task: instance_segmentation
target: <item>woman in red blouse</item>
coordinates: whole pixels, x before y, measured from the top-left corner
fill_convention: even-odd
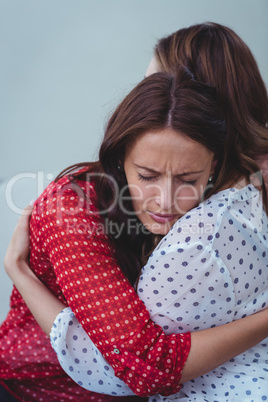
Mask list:
[[[129,383],[140,396],[158,392],[172,393],[178,389],[178,380],[189,349],[189,334],[166,337],[161,330],[151,322],[143,304],[138,299],[129,282],[133,284],[138,274],[134,263],[136,253],[141,254],[141,244],[129,244],[127,253],[116,256],[128,275],[129,283],[124,277],[118,267],[113,250],[106,236],[104,228],[96,214],[96,191],[85,179],[85,174],[78,177],[66,176],[50,186],[40,198],[33,215],[31,240],[32,244],[31,265],[37,274],[59,299],[65,302],[61,288],[80,321],[86,326],[91,337],[105,356],[114,367],[118,375]],[[74,398],[85,400],[91,395],[78,387],[65,377],[48,345],[48,340],[35,322],[16,289],[14,289],[11,300],[13,307],[1,329],[2,364],[0,372],[6,386],[14,390],[16,395],[27,395],[30,391],[32,400],[70,400]],[[95,291],[87,285],[94,279],[95,286],[103,291],[115,292],[112,301],[119,308],[120,320],[113,315],[109,315],[109,325],[101,323],[103,312],[102,307],[107,303],[112,304],[110,299],[98,300],[94,308],[87,303],[88,297],[92,297]],[[125,351],[123,356],[117,352],[125,348],[124,341],[129,326],[129,335],[133,338],[132,349],[135,355]],[[115,327],[115,334],[108,341],[103,331],[103,325]],[[136,353],[140,352],[144,362],[148,357],[149,340],[154,351],[145,367],[141,360],[137,360]],[[124,286],[123,298],[131,299],[126,311],[117,293]],[[114,228],[117,234],[122,227],[111,219],[110,227],[111,233]],[[171,360],[166,351],[170,350],[170,345],[176,346],[177,350]],[[130,310],[134,314],[135,329],[132,322],[127,324]],[[108,205],[111,200],[112,194],[107,192],[104,197]],[[103,183],[99,183],[97,194],[102,194]],[[89,242],[95,247],[87,256]],[[153,243],[146,245],[147,253],[152,249]],[[60,198],[52,196],[55,192],[63,194]],[[147,370],[149,374],[142,382],[142,377]],[[90,261],[87,265],[87,272],[84,271],[85,261]],[[118,286],[111,288],[113,279]],[[96,273],[92,278],[86,273],[93,275],[93,266]],[[159,361],[160,354],[164,355],[156,365],[154,361]],[[78,274],[79,279],[72,281],[70,275],[75,279]],[[47,378],[52,379],[47,388]],[[82,244],[77,240],[84,236]],[[85,306],[88,311],[89,315],[85,314]],[[130,255],[134,259],[129,263]],[[180,347],[182,342],[187,346]],[[104,269],[103,276],[99,274]],[[159,374],[165,371],[167,375]],[[108,265],[110,269],[104,268]]]

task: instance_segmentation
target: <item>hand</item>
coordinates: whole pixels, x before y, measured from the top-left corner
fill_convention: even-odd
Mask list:
[[[11,277],[13,272],[18,266],[21,261],[28,262],[28,259],[30,247],[29,226],[30,218],[32,211],[33,207],[29,205],[24,209],[22,214],[17,224],[13,234],[10,242],[8,246],[4,260],[4,264],[5,268],[7,274]]]

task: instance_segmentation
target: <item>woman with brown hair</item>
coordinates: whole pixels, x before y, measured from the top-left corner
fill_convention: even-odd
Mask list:
[[[139,302],[135,294],[118,269],[106,269],[109,253],[113,252],[109,247],[105,235],[108,230],[114,227],[124,230],[123,235],[114,240],[115,236],[111,236],[116,252],[116,256],[123,267],[127,267],[125,255],[129,258],[133,257],[132,262],[134,267],[142,262],[137,260],[136,255],[147,255],[154,245],[154,237],[137,229],[140,223],[133,214],[134,222],[127,226],[126,221],[122,216],[122,211],[137,212],[133,203],[134,211],[129,200],[129,193],[125,192],[120,208],[115,204],[113,209],[109,209],[114,200],[114,183],[120,183],[119,188],[127,191],[126,182],[126,160],[124,160],[125,148],[125,138],[135,138],[156,140],[155,136],[151,137],[148,132],[153,129],[153,135],[159,135],[158,129],[163,129],[169,151],[173,148],[179,150],[176,139],[185,140],[179,134],[183,133],[190,137],[189,131],[194,117],[198,123],[193,127],[198,127],[192,140],[200,146],[194,149],[197,162],[199,157],[204,161],[210,162],[204,165],[203,173],[199,178],[187,176],[185,171],[176,166],[177,173],[170,176],[172,169],[167,168],[166,175],[161,173],[160,177],[171,177],[180,183],[180,190],[176,189],[175,193],[182,191],[190,191],[190,194],[182,194],[180,198],[188,200],[190,204],[184,205],[178,204],[171,213],[160,213],[149,210],[147,215],[138,217],[148,230],[161,235],[165,234],[177,219],[192,208],[202,200],[203,191],[210,174],[213,173],[212,182],[218,190],[227,185],[237,184],[247,186],[249,175],[255,172],[256,165],[251,165],[250,156],[248,164],[239,162],[232,170],[233,183],[229,183],[229,177],[224,173],[231,163],[231,159],[221,152],[226,141],[226,134],[222,115],[216,107],[213,90],[195,81],[191,74],[174,85],[174,80],[170,75],[159,75],[145,80],[136,90],[139,94],[144,84],[143,98],[137,98],[135,105],[136,115],[131,108],[135,97],[129,96],[120,106],[111,119],[107,129],[107,136],[100,153],[100,164],[94,174],[102,173],[102,178],[94,180],[96,189],[85,183],[86,174],[61,178],[57,184],[52,184],[39,200],[33,215],[32,226],[32,268],[41,275],[43,280],[54,292],[60,295],[60,289],[56,289],[53,283],[54,279],[50,268],[52,264],[58,277],[58,281],[80,322],[88,328],[88,332],[106,358],[114,365],[117,375],[125,380],[135,392],[142,395],[160,392],[173,393],[180,389],[178,383],[183,366],[189,350],[189,334],[171,335],[166,337],[159,327],[152,324],[143,304]],[[225,327],[205,331],[206,337],[202,339],[202,348],[193,346],[201,333],[192,333],[192,348],[183,372],[182,380],[192,378],[209,370],[233,356],[232,352],[228,352],[223,348],[217,348],[218,341],[214,345],[218,352],[213,351],[212,341],[216,341],[216,335]],[[239,347],[238,353],[257,342],[267,335],[265,327],[261,320],[248,327],[242,327],[250,320],[260,320],[267,315],[263,313],[258,316],[245,318],[242,325],[234,325],[233,336],[239,336],[234,343],[234,348]],[[177,122],[180,126],[171,126],[175,132],[166,132],[165,128],[174,123],[172,113],[173,101],[178,100],[175,88],[184,91],[191,85],[188,105],[188,114],[181,111],[181,115]],[[145,161],[141,164],[133,163],[137,167],[146,169],[138,173],[141,181],[148,181],[148,172],[155,177],[162,159],[158,159],[159,166],[148,170]],[[106,210],[108,219],[105,226],[100,225],[97,216],[96,201],[100,211]],[[96,299],[92,296],[98,287],[90,288],[87,283],[99,284],[99,289],[102,296],[105,291],[109,291],[109,299],[102,297]],[[166,190],[154,195],[156,204],[165,211],[164,204]],[[107,322],[107,317],[102,317],[107,308],[109,302],[109,321],[106,325],[110,341],[107,340],[103,325],[100,321]],[[95,251],[88,254],[89,266],[85,271],[84,266],[90,240]],[[127,271],[130,282],[134,283],[139,271]],[[210,140],[202,143],[202,138],[210,125]],[[201,365],[202,369],[195,362],[195,358],[200,361],[200,352],[207,354]],[[215,131],[219,134],[217,138],[222,140],[216,144],[214,150],[212,144],[216,139],[212,135]],[[134,123],[130,118],[133,114],[137,117],[137,110],[140,114],[140,119]],[[263,135],[262,152],[267,148],[267,139]],[[117,289],[126,289],[121,302]],[[174,345],[179,346],[183,341],[186,346],[174,351]],[[91,201],[85,206],[85,200],[90,191]],[[105,197],[96,200],[94,194],[105,194]],[[134,200],[139,199],[141,193],[131,194]],[[117,303],[120,314],[120,320],[115,316]],[[84,210],[84,216],[78,221],[80,209]],[[94,225],[88,226],[88,214],[93,221]],[[102,255],[104,268],[96,257]],[[162,151],[165,144],[161,143],[161,137],[157,136]],[[216,331],[211,341],[208,334],[212,331]],[[130,310],[134,315],[134,321],[130,322]],[[248,144],[245,144],[245,154],[249,154]],[[183,116],[188,118],[187,124],[183,125]],[[139,124],[149,118],[147,126]],[[208,350],[212,352],[212,360],[208,359]],[[61,196],[55,198],[55,187]],[[133,159],[130,145],[128,156],[132,155],[129,162]],[[196,145],[185,141],[184,146]],[[83,241],[84,247],[80,241],[82,236],[86,237]],[[23,286],[21,282],[19,290],[23,293]],[[220,339],[225,337],[226,332],[222,332]],[[194,364],[196,370],[194,374],[191,370]],[[100,247],[96,240],[100,240],[103,235]],[[154,82],[155,87],[149,91],[150,87]],[[225,157],[228,164],[222,165]],[[113,289],[112,283],[119,283]],[[241,178],[246,179],[245,183],[241,183]],[[147,98],[147,103],[139,102]],[[232,323],[225,328],[233,328]],[[111,141],[118,135],[116,142]],[[209,194],[214,193],[214,186]],[[87,303],[90,298],[94,303]],[[204,111],[200,117],[199,110]],[[121,130],[117,131],[119,122]],[[203,132],[200,128],[203,121]],[[124,307],[125,303],[132,308]],[[194,159],[190,162],[194,167]],[[158,104],[151,101],[159,100]],[[152,114],[147,116],[149,109]],[[36,310],[39,309],[35,300]],[[204,347],[207,340],[208,348]],[[256,141],[261,139],[256,135]],[[123,251],[120,256],[120,246]],[[81,285],[84,290],[81,295]],[[224,338],[223,345],[227,346]],[[113,350],[109,347],[112,342]],[[165,98],[163,94],[170,94]],[[54,216],[56,221],[50,220]],[[115,275],[119,276],[115,282]],[[199,101],[194,102],[197,96]],[[130,175],[132,170],[127,169]],[[139,204],[136,209],[140,211]],[[120,137],[120,132],[125,134]],[[134,141],[133,148],[137,145]],[[182,185],[182,180],[187,182]],[[259,338],[254,338],[257,333]],[[184,95],[182,99],[188,99]],[[155,187],[159,189],[158,183]],[[158,112],[162,109],[162,114]],[[168,352],[173,348],[173,352]],[[169,92],[172,87],[173,91]]]
[[[231,153],[236,151],[232,144],[239,143],[238,153],[233,154],[232,164],[244,157],[243,147],[248,138],[252,137],[252,145],[258,136],[262,137],[266,132],[268,119],[268,102],[267,89],[253,55],[243,40],[231,28],[212,22],[208,22],[181,29],[174,33],[159,40],[155,47],[154,56],[147,70],[147,75],[160,71],[174,72],[181,67],[188,68],[198,81],[212,85],[217,89],[218,99],[225,113],[227,130],[230,134],[228,141],[225,145]],[[267,189],[268,183],[267,177],[268,171],[267,165],[268,157],[267,151],[261,147],[253,148],[250,156],[253,162],[257,161],[263,170],[263,176],[259,175],[259,179],[265,179]],[[260,166],[255,166],[257,172]]]

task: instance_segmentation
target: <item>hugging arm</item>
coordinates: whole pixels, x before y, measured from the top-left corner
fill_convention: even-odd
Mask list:
[[[99,386],[98,381],[103,382],[102,390],[111,395],[114,391],[118,392],[118,386],[120,386],[120,391],[130,395],[128,387],[120,382],[114,374],[113,369],[101,355],[96,347],[85,332],[70,309],[66,307],[55,319],[50,335],[51,343],[57,354],[59,362],[66,373],[76,382],[85,388],[91,391],[97,391]],[[268,312],[267,310],[260,313],[217,327],[192,333],[192,345],[186,363],[182,372],[181,383],[185,382],[206,373],[253,346],[267,336],[267,326]],[[90,384],[88,384],[88,370],[89,366],[91,371]],[[100,374],[100,378],[94,383],[92,380],[93,374],[95,379]],[[72,350],[75,345],[75,351]]]
[[[11,278],[15,283],[22,295],[26,297],[26,302],[37,320],[47,334],[51,333],[51,343],[57,352],[59,361],[62,367],[72,379],[84,387],[92,391],[99,391],[99,383],[92,380],[97,377],[96,373],[100,373],[102,382],[104,381],[106,386],[101,388],[108,394],[112,395],[115,389],[118,396],[134,394],[131,390],[115,376],[113,369],[109,364],[100,354],[95,346],[70,309],[65,307],[34,275],[25,262],[18,262],[9,260],[8,267],[12,264],[12,268],[9,272]],[[250,348],[268,335],[268,310],[264,311],[228,324],[206,330],[191,333],[192,340],[190,352],[182,373],[181,383],[206,373],[224,362]],[[83,340],[80,350],[76,345],[76,352],[70,347],[66,348],[66,344],[69,346],[73,339]],[[91,386],[87,382],[89,366],[91,372]],[[41,313],[44,305],[48,306],[45,315]],[[79,357],[79,352],[82,357],[78,366],[76,362]],[[86,356],[82,349],[87,349]],[[94,360],[94,365],[87,365]],[[87,360],[85,364],[85,356]]]
[[[149,395],[160,393],[168,395],[176,392],[179,388],[178,381],[183,382],[205,373],[264,339],[268,333],[267,311],[262,312],[229,324],[220,327],[197,332],[191,334],[191,350],[183,355],[183,343],[189,340],[186,334],[165,335],[160,327],[150,321],[148,312],[131,287],[116,264],[108,266],[113,275],[108,275],[109,271],[105,262],[109,257],[106,251],[103,263],[104,269],[98,263],[93,271],[93,278],[89,278],[93,269],[86,270],[84,275],[72,276],[72,280],[66,277],[66,282],[61,281],[65,276],[62,272],[66,267],[66,260],[61,262],[54,251],[60,244],[51,244],[48,234],[44,243],[49,245],[51,258],[58,269],[62,265],[60,272],[58,270],[58,279],[62,288],[66,290],[65,295],[70,305],[84,329],[109,363],[113,366],[116,376],[122,379],[138,395]],[[45,332],[49,333],[56,315],[61,311],[64,305],[48,299],[55,298],[38,280],[29,269],[25,260],[25,254],[21,257],[16,256],[16,243],[13,247],[9,248],[5,262],[6,270],[16,285]],[[84,267],[87,261],[91,261],[92,268],[92,254],[85,255],[84,247],[80,248],[76,245],[68,256],[84,254],[77,264],[72,264],[72,269],[80,273],[79,267]],[[102,297],[95,299],[90,297],[93,288],[89,284],[94,282],[94,276],[101,276],[102,280],[100,292]],[[109,320],[109,325],[101,323],[103,313],[112,317],[116,315],[118,310],[125,319]],[[123,303],[119,300],[117,295],[123,287]],[[85,294],[82,301],[77,302],[79,292]],[[46,312],[47,317],[44,321],[44,305],[50,305]],[[23,217],[21,224],[27,227],[27,218]],[[33,297],[32,288],[38,289],[36,297]],[[106,300],[111,300],[112,304],[108,308]],[[115,293],[111,292],[110,286],[115,287]],[[166,364],[168,374],[163,373]],[[43,222],[49,229],[52,225]],[[97,244],[95,238],[91,240]],[[81,289],[81,282],[85,284]],[[145,382],[143,374],[147,376]],[[182,377],[180,381],[182,367]]]
[[[44,272],[43,279],[47,271],[52,270],[64,295],[66,300],[84,329],[107,361],[113,366],[116,376],[122,379],[137,395],[144,396],[160,393],[172,394],[180,388],[179,379],[190,348],[190,333],[165,336],[162,328],[151,321],[147,310],[122,272],[118,265],[114,249],[102,228],[95,202],[93,188],[88,201],[74,190],[66,177],[53,184],[38,201],[33,211],[31,219],[31,266],[35,272]],[[88,190],[87,183],[80,181],[79,185],[85,194]]]

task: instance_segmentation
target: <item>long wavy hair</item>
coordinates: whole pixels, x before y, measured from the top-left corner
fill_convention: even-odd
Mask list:
[[[98,199],[98,208],[107,228],[107,233],[115,248],[120,266],[132,285],[137,279],[144,261],[142,257],[151,252],[155,245],[156,239],[154,235],[146,230],[134,214],[127,183],[123,168],[123,164],[126,150],[143,134],[149,131],[164,129],[168,127],[175,131],[183,134],[205,146],[214,153],[217,163],[213,178],[214,186],[210,186],[210,190],[206,196],[215,193],[218,189],[230,184],[230,177],[234,182],[242,176],[248,176],[255,172],[255,165],[245,164],[245,158],[239,158],[234,164],[232,158],[234,154],[225,147],[226,142],[231,143],[235,153],[239,154],[240,144],[229,139],[230,134],[226,129],[225,116],[218,100],[216,90],[210,85],[202,84],[195,79],[192,73],[185,69],[181,69],[175,73],[157,73],[146,78],[133,89],[120,104],[109,119],[99,153],[99,161],[92,163],[86,163],[78,164],[66,169],[61,175],[72,172],[74,177],[81,180],[87,180],[93,178]],[[255,142],[254,136],[242,145],[244,154],[251,161],[252,148],[259,146],[259,139]],[[119,226],[121,231],[119,236],[115,236],[109,230],[114,224]],[[120,196],[121,190],[124,190],[124,209],[120,198],[114,203],[115,198]],[[85,166],[82,173],[73,171]]]
[[[268,145],[267,141],[268,131],[267,125],[268,119],[268,99],[267,90],[252,52],[240,37],[231,28],[212,22],[208,22],[181,29],[174,33],[159,40],[155,47],[155,56],[159,70],[172,73],[181,68],[187,68],[199,82],[210,84],[216,88],[220,104],[226,117],[226,125],[228,136],[225,145],[225,158],[223,162],[227,168],[225,174],[231,175],[235,164],[238,170],[242,166],[245,173],[252,171],[258,172],[260,170],[255,160],[262,154],[268,154]],[[266,192],[263,185],[264,196],[266,200]],[[251,144],[250,150],[247,144]]]

